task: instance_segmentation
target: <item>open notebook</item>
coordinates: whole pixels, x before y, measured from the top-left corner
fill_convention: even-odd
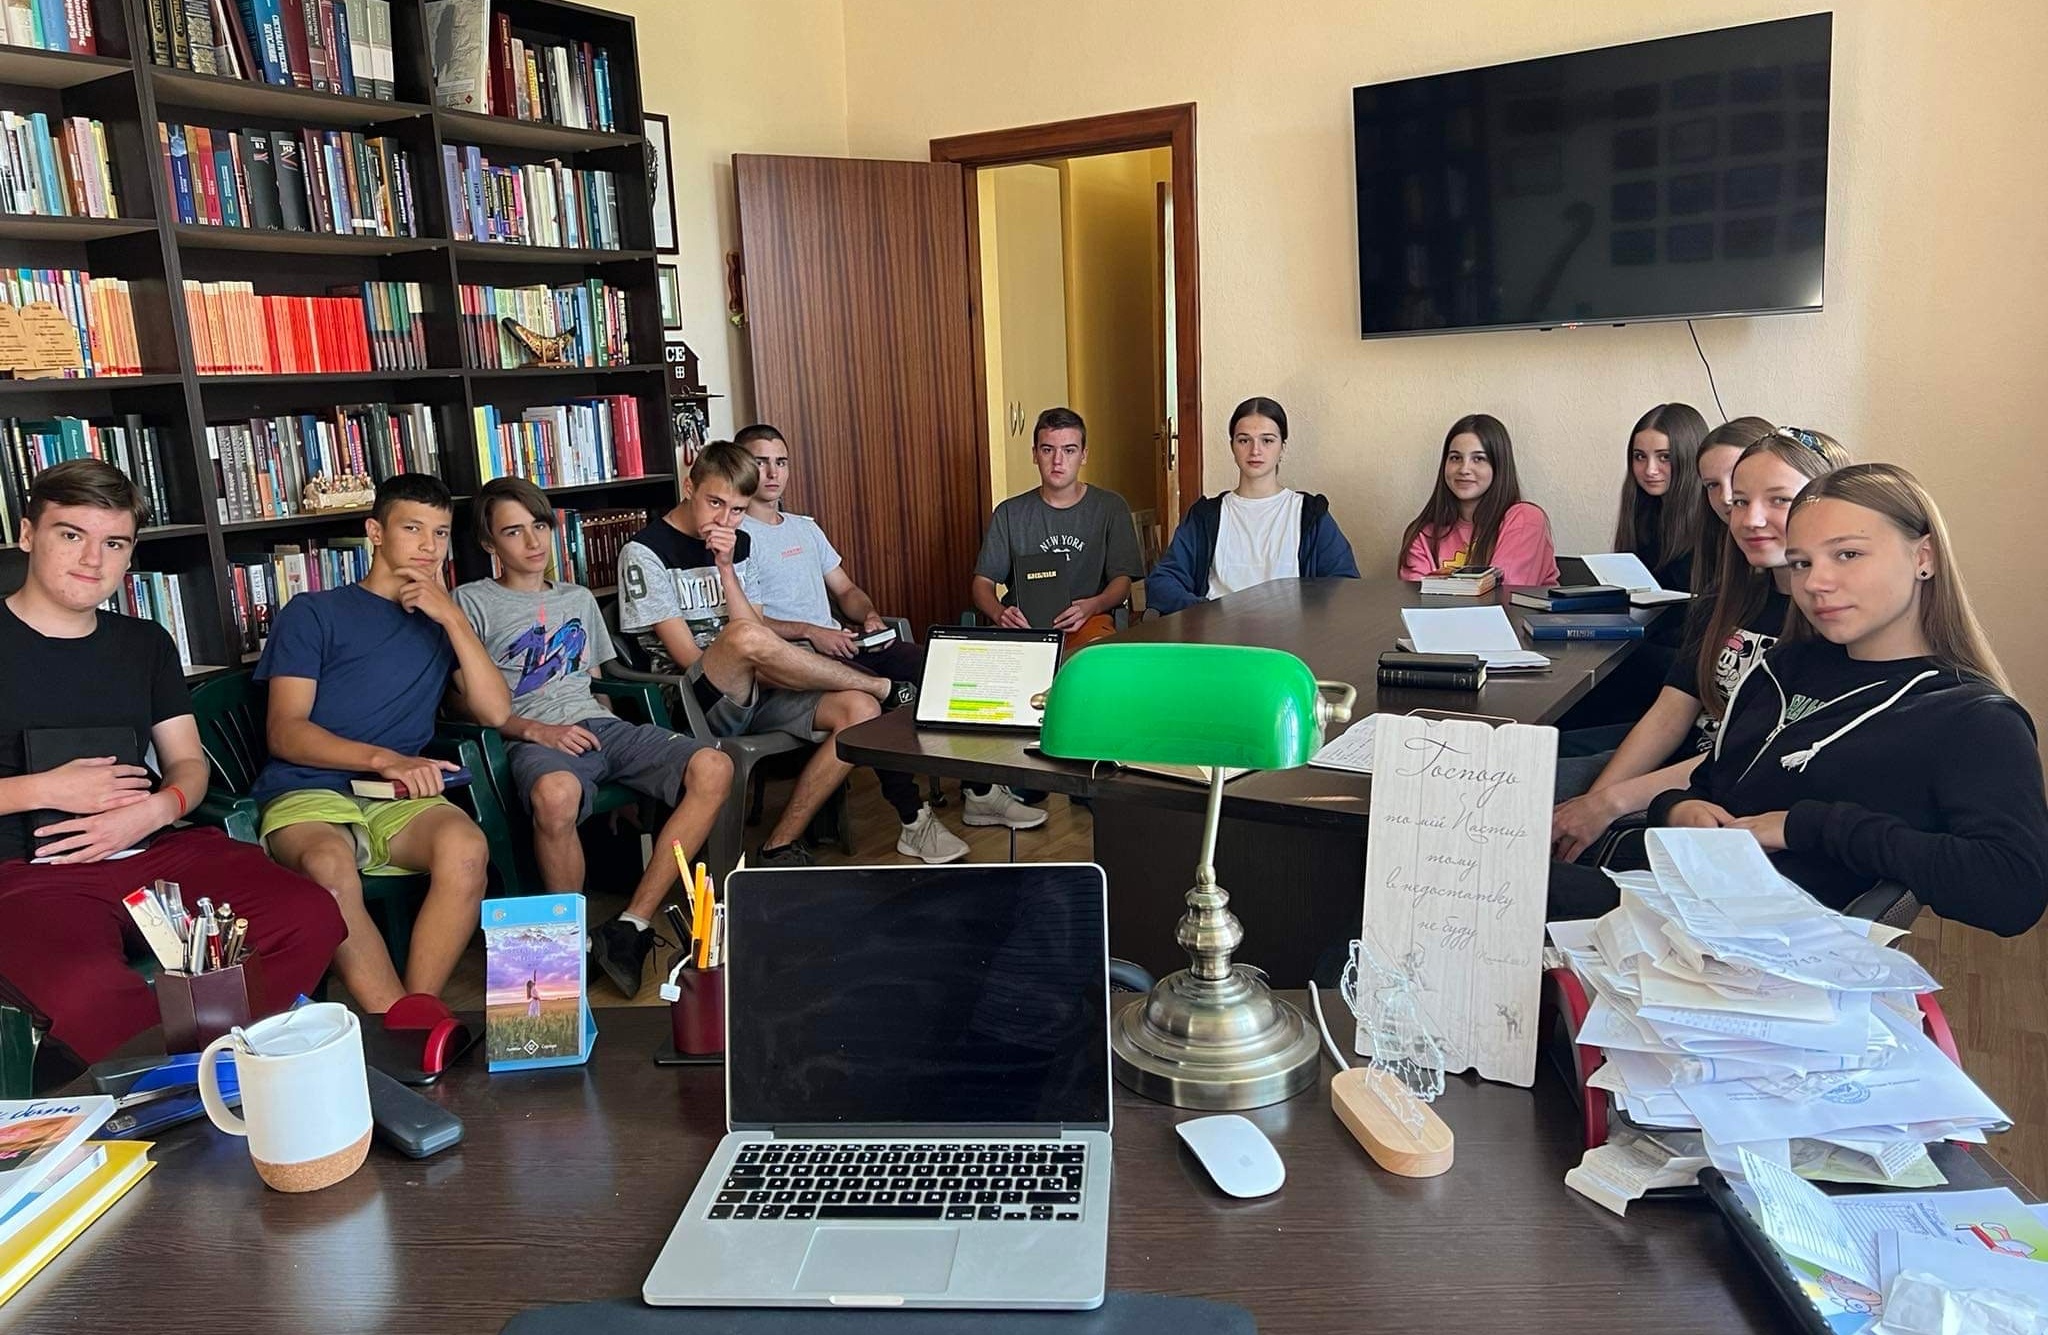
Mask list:
[[[1406,636],[1397,642],[1402,648],[1421,653],[1476,654],[1484,659],[1489,674],[1548,670],[1553,665],[1547,656],[1524,648],[1503,607],[1490,603],[1477,606],[1449,608],[1404,608],[1401,613]]]
[[[1580,558],[1596,582],[1628,590],[1631,605],[1644,607],[1689,601],[1689,592],[1663,589],[1641,559],[1632,553],[1588,554]]]

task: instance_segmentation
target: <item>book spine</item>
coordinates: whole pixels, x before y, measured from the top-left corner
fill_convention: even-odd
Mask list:
[[[1613,627],[1574,627],[1533,626],[1529,628],[1530,639],[1538,641],[1575,640],[1625,640],[1642,638],[1643,629],[1639,624],[1629,628]]]
[[[1439,672],[1414,669],[1382,668],[1377,669],[1377,684],[1383,687],[1436,690],[1477,691],[1483,684],[1483,674],[1479,672]]]

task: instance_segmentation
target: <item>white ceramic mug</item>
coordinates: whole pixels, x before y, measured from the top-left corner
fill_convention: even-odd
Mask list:
[[[312,1191],[337,1183],[352,1174],[364,1161],[371,1138],[372,1124],[360,1022],[347,1007],[334,1003],[316,1003],[274,1016],[210,1043],[199,1058],[198,1083],[202,1101],[213,1124],[228,1134],[246,1137],[257,1173],[268,1186],[284,1192]],[[218,1054],[232,1048],[244,1116],[238,1116],[223,1102],[218,1083]]]

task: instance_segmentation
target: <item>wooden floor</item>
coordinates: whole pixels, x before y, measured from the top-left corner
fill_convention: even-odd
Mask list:
[[[1923,914],[1904,946],[1945,985],[1941,998],[1966,1068],[2014,1120],[2014,1130],[1991,1139],[1990,1150],[2017,1178],[2037,1191],[2048,1192],[2048,924],[2012,941]],[[910,862],[894,850],[898,824],[869,771],[857,770],[853,782],[854,852],[849,856],[832,849],[821,854],[824,863],[868,865]],[[1044,799],[1049,818],[1044,828],[1018,834],[1017,857],[1023,861],[1086,861],[1092,857],[1092,816],[1056,795]],[[1008,857],[1007,830],[962,827],[958,787],[948,784],[949,803],[939,814],[953,831],[968,840],[972,862],[998,862]],[[480,936],[465,956],[445,995],[457,1009],[482,1009],[484,960]],[[590,982],[593,1006],[660,1005],[657,988],[664,969],[650,968],[639,995],[627,1000],[601,977]],[[591,891],[591,921],[602,921],[624,906],[625,892]],[[786,785],[770,787],[767,810],[774,811],[786,795]],[[655,962],[665,965],[672,956],[661,948]],[[764,831],[749,831],[751,846]]]

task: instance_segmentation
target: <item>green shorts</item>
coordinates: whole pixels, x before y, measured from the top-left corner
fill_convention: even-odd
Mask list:
[[[418,868],[394,868],[389,851],[389,842],[425,812],[454,805],[442,796],[388,800],[361,798],[334,790],[314,789],[287,791],[264,806],[260,815],[259,838],[268,852],[270,837],[277,831],[297,824],[320,823],[344,827],[355,840],[357,870],[370,875],[389,870],[425,870]]]

